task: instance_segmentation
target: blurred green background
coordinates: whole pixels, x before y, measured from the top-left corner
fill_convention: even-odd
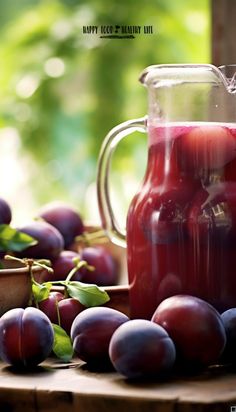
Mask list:
[[[88,1],[70,0],[0,0],[0,196],[8,200],[12,206],[14,221],[18,222],[33,217],[38,207],[52,200],[58,199],[66,201],[79,209],[87,220],[98,220],[95,184],[98,153],[105,135],[113,126],[125,120],[143,116],[146,112],[146,91],[138,82],[139,73],[148,65],[162,63],[210,62],[210,0],[128,0],[92,0]],[[146,159],[146,135],[135,134],[121,144],[114,159],[112,179],[116,206],[125,214],[127,206],[143,175]],[[100,24],[119,25],[152,25],[154,33],[149,35],[140,34],[134,39],[113,40],[101,39],[99,35],[83,34],[83,26]]]

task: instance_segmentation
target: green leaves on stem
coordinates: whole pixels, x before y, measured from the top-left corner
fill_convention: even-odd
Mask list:
[[[40,284],[37,282],[32,278],[32,291],[33,299],[36,305],[37,306],[39,302],[40,302],[48,298],[49,296],[52,285],[48,282],[45,284]]]
[[[11,251],[20,252],[27,248],[28,247],[37,244],[37,240],[27,234],[23,233],[12,227],[6,224],[0,224],[0,250],[7,251]]]
[[[47,290],[43,291],[44,287],[50,290],[53,284],[58,285],[64,286],[66,294],[71,297],[77,299],[80,303],[86,307],[98,306],[104,304],[110,300],[109,296],[105,290],[98,286],[94,284],[87,284],[77,281],[70,281],[64,280],[66,281],[60,281],[46,282],[40,285],[40,290],[37,291],[39,297],[43,295],[43,293],[47,294]]]
[[[87,307],[97,306],[102,305],[109,301],[110,299],[106,291],[96,285],[92,284],[87,284],[77,281],[70,281],[67,285],[66,283],[66,288],[68,295],[78,300],[83,305]]]
[[[89,270],[94,270],[95,267],[89,266],[87,262],[76,258],[77,259],[73,259],[75,266],[69,273],[65,281],[60,281],[46,282],[40,285],[50,289],[53,284],[60,285],[64,287],[66,296],[69,296],[76,299],[83,305],[86,307],[97,306],[102,305],[110,300],[110,299],[106,291],[100,287],[94,284],[88,284],[78,281],[73,281],[71,280],[76,272],[83,267],[85,267]],[[39,292],[39,296],[44,293],[48,293],[47,292]]]

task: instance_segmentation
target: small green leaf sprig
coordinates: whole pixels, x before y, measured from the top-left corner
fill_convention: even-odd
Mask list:
[[[63,286],[65,291],[65,296],[68,297],[69,296],[76,299],[83,305],[86,307],[89,307],[102,305],[109,301],[109,297],[106,291],[102,288],[94,284],[87,284],[79,281],[75,281],[71,280],[76,272],[83,267],[85,267],[89,270],[94,270],[94,268],[88,265],[87,262],[78,258],[74,258],[73,262],[75,266],[69,273],[65,280],[52,281],[46,282],[39,284],[33,280],[34,290],[34,300],[38,302],[44,299],[48,296],[53,285]],[[37,287],[40,289],[38,294]],[[45,296],[42,291],[42,290],[44,290]]]
[[[52,323],[52,325],[54,332],[53,352],[61,361],[66,362],[70,362],[73,356],[73,347],[72,342],[70,337],[63,328],[59,325]]]

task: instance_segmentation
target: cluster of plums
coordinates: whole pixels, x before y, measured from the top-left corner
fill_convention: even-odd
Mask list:
[[[107,359],[111,362],[117,371],[128,378],[147,378],[163,376],[174,369],[197,370],[226,360],[233,361],[232,352],[232,346],[236,344],[236,309],[220,315],[213,306],[199,298],[187,295],[176,295],[162,301],[154,313],[151,320],[137,319],[131,320],[122,313],[106,308],[90,308],[80,313],[75,319],[72,325],[71,334],[74,350],[81,359],[89,363],[104,363]]]
[[[91,246],[83,247],[79,253],[73,250],[75,238],[83,233],[84,227],[80,215],[70,207],[64,204],[54,202],[44,207],[40,210],[38,216],[43,220],[37,220],[29,224],[19,228],[20,231],[26,233],[34,238],[39,242],[35,245],[29,247],[18,255],[25,257],[51,259],[53,272],[45,272],[42,281],[58,281],[65,280],[70,272],[75,266],[75,260],[78,259],[87,262],[88,266],[82,267],[76,271],[71,280],[101,286],[108,286],[117,284],[118,278],[118,266],[116,260],[104,246]],[[69,334],[73,320],[85,307],[76,299],[71,297],[65,298],[64,294],[57,292],[51,292],[47,299],[39,302],[39,308],[48,316],[52,323],[59,324]]]
[[[68,274],[75,265],[74,259],[80,259],[86,261],[89,266],[93,266],[95,270],[88,270],[85,266],[76,272],[72,280],[78,280],[87,283],[93,283],[99,286],[116,285],[118,280],[118,264],[105,247],[99,246],[92,246],[84,247],[79,253],[73,250],[76,237],[84,233],[84,225],[79,213],[70,206],[61,202],[53,202],[41,208],[38,213],[35,220],[17,228],[21,232],[28,234],[36,240],[37,244],[27,247],[21,252],[14,253],[19,257],[23,257],[37,259],[49,259],[52,263],[53,272],[48,273],[43,280],[48,281],[65,280]],[[12,215],[11,209],[7,202],[0,197],[0,224],[10,224]]]
[[[79,258],[87,262],[89,266],[94,266],[94,270],[89,270],[84,267],[74,274],[73,280],[78,280],[87,283],[94,283],[100,286],[111,285],[116,285],[118,276],[117,263],[108,251],[104,247],[92,246],[83,248],[80,253],[72,250],[76,237],[84,233],[84,225],[78,212],[74,210],[69,206],[65,204],[57,202],[52,202],[41,209],[38,214],[38,219],[24,226],[18,228],[20,231],[29,235],[36,239],[38,243],[26,249],[19,255],[36,259],[42,258],[51,260],[52,264],[53,272],[48,273],[45,281],[65,280],[68,274],[74,266],[74,259]]]
[[[71,332],[73,347],[79,358],[88,363],[103,364],[109,360],[117,371],[128,378],[146,378],[163,376],[175,368],[179,369],[183,368],[193,370],[224,362],[236,362],[235,348],[236,344],[236,309],[231,309],[221,314],[211,305],[199,298],[187,295],[176,295],[164,300],[157,308],[153,315],[151,320],[138,319],[130,320],[126,315],[113,309],[104,307],[86,309],[78,315],[72,323]]]
[[[129,378],[145,378],[162,377],[176,368],[189,368],[193,370],[224,362],[236,362],[236,309],[230,309],[220,315],[210,304],[196,297],[185,295],[176,295],[164,300],[157,308],[151,320],[137,319],[131,320],[124,314],[114,309],[106,307],[95,307],[86,309],[77,315],[72,324],[70,333],[73,344],[73,348],[78,357],[89,364],[103,365],[110,362],[119,373]],[[32,307],[24,309],[13,309],[3,315],[0,321],[0,355],[3,361],[16,366],[33,366],[43,361],[51,353],[53,342],[53,331],[50,320],[41,310]]]

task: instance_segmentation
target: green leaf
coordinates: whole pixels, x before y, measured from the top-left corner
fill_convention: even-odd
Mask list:
[[[40,284],[33,280],[32,285],[32,292],[34,301],[38,303],[43,300],[47,299],[49,295],[50,291],[52,285],[48,282],[46,283],[48,284]]]
[[[54,332],[54,336],[53,351],[57,357],[66,362],[70,361],[73,355],[73,348],[72,343],[70,338],[65,331],[65,330],[58,325],[54,324],[52,324]]]
[[[68,295],[80,301],[80,303],[87,307],[96,306],[97,306],[101,305],[109,301],[110,299],[107,293],[103,289],[98,287],[97,285],[91,284],[87,284],[76,281],[71,281],[67,284],[66,282],[65,284]]]
[[[34,238],[25,233],[21,232],[16,229],[11,227],[11,226],[4,224],[0,224],[0,249],[6,251],[13,251],[20,252],[27,248],[27,247],[32,246],[38,243]]]

